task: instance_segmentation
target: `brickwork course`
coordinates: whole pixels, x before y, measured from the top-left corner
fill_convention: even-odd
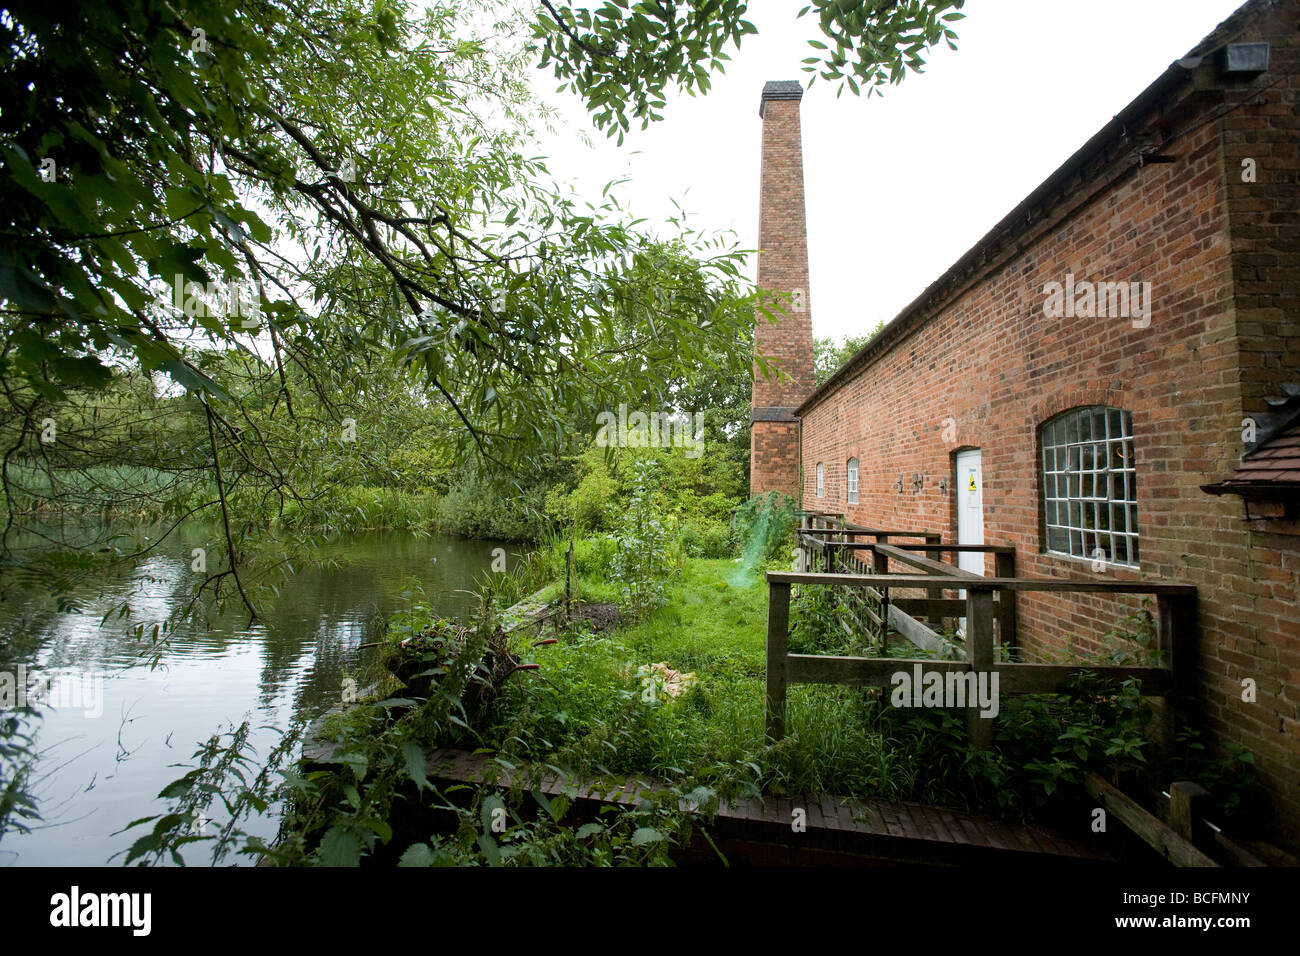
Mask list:
[[[794,80],[766,83],[761,99],[762,145],[757,285],[776,294],[780,309],[772,321],[760,314],[756,322],[755,351],[775,361],[780,375],[765,375],[756,367],[752,394],[751,463],[751,496],[777,491],[799,499],[799,430],[793,411],[812,393],[814,382],[803,172],[799,106],[802,89]]]
[[[799,488],[805,510],[840,513],[859,525],[940,532],[946,541],[958,541],[955,455],[965,448],[982,450],[984,540],[1016,547],[1017,574],[1032,577],[1082,577],[1093,573],[1088,560],[1047,550],[1041,470],[1042,426],[1055,415],[1082,406],[1107,406],[1132,413],[1140,561],[1136,570],[1107,564],[1106,576],[1194,584],[1198,589],[1199,708],[1212,749],[1233,741],[1253,752],[1269,808],[1269,836],[1293,850],[1300,846],[1300,529],[1294,505],[1201,490],[1234,474],[1248,449],[1245,426],[1300,376],[1300,3],[1251,0],[1146,89],[821,387],[812,390],[811,310],[756,329],[755,343],[799,370],[785,386],[756,382],[751,488]],[[797,99],[764,100],[759,285],[781,291],[808,287]],[[1031,660],[1075,650],[1097,650],[1105,632],[1124,626],[1136,600],[1074,594],[1021,594],[1019,638]],[[1048,317],[1045,288],[1071,274],[1079,281],[1151,283],[1150,319]],[[1227,45],[1268,43],[1267,69],[1234,71],[1233,65]],[[850,457],[861,460],[858,504],[846,501],[845,470]],[[760,408],[791,407],[790,421],[759,422]],[[817,463],[824,464],[824,497],[816,496]],[[1257,687],[1253,703],[1241,699],[1247,678]]]

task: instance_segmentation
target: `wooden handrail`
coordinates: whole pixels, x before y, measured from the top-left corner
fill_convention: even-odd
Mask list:
[[[984,576],[957,567],[952,565],[912,555],[890,545],[877,544],[873,546],[875,553],[880,553],[903,563],[920,569],[933,576],[955,577],[965,579],[979,579]]]
[[[1063,579],[1046,579],[987,577],[965,578],[953,574],[953,586],[965,589],[1046,592],[1074,591],[1100,593],[1129,593],[1193,597],[1197,594],[1197,586],[1175,584],[1162,581],[1131,581],[1101,578]],[[899,588],[920,588],[933,587],[938,576],[925,574],[835,574],[768,571],[765,578],[772,583],[860,586]]]
[[[855,534],[926,538],[939,537],[934,532],[922,531],[879,529],[853,525],[842,528],[806,528],[800,529],[800,533],[809,535],[824,534]]]
[[[1017,551],[1013,545],[990,545],[924,544],[904,542],[890,542],[888,546],[902,550],[938,553],[951,552],[996,554],[994,555],[1013,554]],[[880,546],[878,542],[837,542],[835,547],[851,550],[870,550]],[[800,532],[800,537],[808,537],[807,545],[817,547],[825,546],[825,541],[813,537],[806,529]]]

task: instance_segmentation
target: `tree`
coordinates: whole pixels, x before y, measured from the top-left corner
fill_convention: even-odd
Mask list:
[[[820,387],[827,380],[883,330],[885,322],[881,321],[871,333],[859,336],[848,335],[838,341],[833,337],[819,337],[814,340],[814,362],[815,384]]]
[[[661,395],[666,381],[689,375],[702,349],[721,357],[731,375],[749,364],[738,347],[751,320],[736,250],[678,243],[680,268],[649,296],[642,276],[657,239],[628,221],[609,190],[599,206],[581,206],[551,180],[543,161],[526,156],[530,104],[523,79],[525,52],[465,38],[472,12],[441,4],[418,13],[404,2],[217,2],[184,16],[165,0],[110,0],[57,14],[46,4],[14,2],[0,18],[0,38],[10,54],[0,68],[0,325],[0,384],[9,423],[0,476],[10,501],[10,465],[44,460],[37,427],[76,389],[103,389],[119,368],[166,376],[200,402],[205,450],[227,539],[228,567],[241,593],[228,492],[254,484],[280,500],[302,496],[285,465],[286,449],[328,446],[343,425],[341,392],[366,393],[357,370],[396,357],[419,376],[460,427],[450,435],[462,451],[501,463],[554,454],[575,438],[571,426],[626,395]],[[246,288],[253,310],[204,302],[218,286]],[[311,391],[320,419],[303,420],[297,390]],[[356,422],[360,448],[375,423]],[[212,353],[244,356],[239,362],[209,360]]]
[[[749,5],[741,0],[692,0],[688,2],[609,0],[596,10],[543,0],[533,30],[542,52],[541,66],[551,66],[563,89],[571,89],[585,100],[596,126],[621,139],[633,120],[641,120],[642,128],[662,117],[666,93],[671,87],[691,94],[708,92],[711,74],[723,71],[731,49],[740,47],[743,37],[758,31],[744,16]],[[809,85],[821,77],[857,94],[865,87],[868,95],[881,92],[881,86],[900,83],[909,70],[920,72],[924,67],[923,53],[941,41],[955,50],[956,34],[949,25],[962,17],[963,0],[814,0],[796,14],[817,19],[821,38],[808,40],[815,53],[803,61],[803,70],[812,74]]]

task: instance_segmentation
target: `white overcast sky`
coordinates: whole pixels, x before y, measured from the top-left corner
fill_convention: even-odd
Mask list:
[[[818,80],[801,102],[814,335],[837,337],[871,331],[879,321],[891,319],[1146,86],[1242,4],[1242,0],[969,0],[957,25],[958,51],[932,50],[926,69],[878,97],[835,96],[835,87]],[[812,53],[805,41],[819,35],[815,21],[795,19],[800,0],[756,0],[747,16],[757,27],[706,96],[670,98],[664,120],[641,132],[635,125],[621,148],[594,131],[574,94],[559,94],[550,73],[536,73],[538,94],[565,114],[564,128],[540,139],[552,173],[594,199],[608,180],[630,177],[619,193],[634,214],[662,224],[674,213],[673,198],[682,204],[695,228],[734,232],[743,249],[757,245],[761,89],[766,80],[801,79],[800,60]]]

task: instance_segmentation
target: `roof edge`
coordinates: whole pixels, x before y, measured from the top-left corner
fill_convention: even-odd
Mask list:
[[[842,383],[864,369],[917,328],[935,317],[937,311],[926,317],[923,308],[942,290],[953,283],[972,262],[1019,232],[1031,219],[1030,211],[1056,192],[1065,182],[1083,170],[1112,144],[1125,138],[1129,126],[1191,84],[1192,73],[1208,55],[1228,41],[1251,12],[1265,0],[1248,0],[1184,56],[1175,61],[994,226],[951,266],[906,306],[875,336],[807,397],[795,411],[801,416]]]

